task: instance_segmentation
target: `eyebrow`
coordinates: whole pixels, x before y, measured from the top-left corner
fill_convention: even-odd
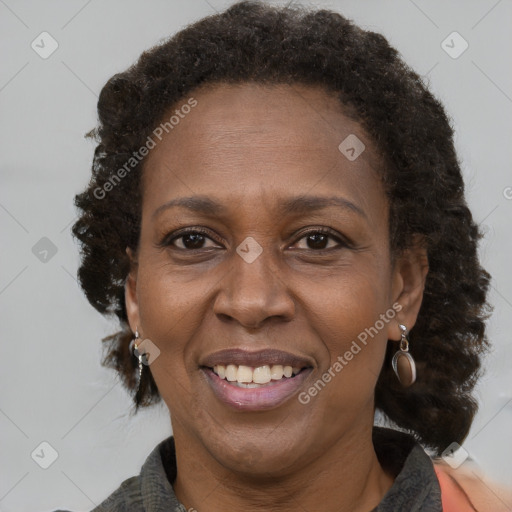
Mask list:
[[[355,213],[367,219],[365,212],[358,206],[352,202],[342,197],[334,196],[321,196],[303,195],[287,199],[279,205],[279,215],[308,213],[335,206]],[[158,207],[153,213],[153,219],[163,211],[175,207],[181,207],[191,210],[195,212],[213,216],[226,213],[227,208],[223,205],[213,200],[207,196],[193,196],[177,198],[169,201]]]

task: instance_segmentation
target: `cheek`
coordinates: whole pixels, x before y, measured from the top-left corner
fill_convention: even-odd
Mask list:
[[[306,309],[317,318],[314,322],[318,327],[326,328],[325,335],[321,338],[330,340],[332,349],[336,349],[337,341],[341,344],[340,349],[342,349],[347,340],[356,338],[361,331],[374,325],[380,314],[385,313],[386,309],[390,307],[391,284],[389,271],[384,267],[380,268],[369,261],[359,265],[355,264],[314,282],[310,280],[304,290],[304,297],[307,304]]]
[[[396,313],[389,301],[390,293],[389,273],[375,268],[357,271],[353,268],[340,278],[331,280],[328,290],[324,287],[311,294],[308,309],[316,312],[315,324],[319,338],[323,341],[324,349],[328,354],[319,373],[319,377],[326,384],[318,383],[315,387],[316,391],[310,388],[311,393],[323,402],[328,403],[327,414],[344,414],[350,406],[355,409],[365,406],[373,397],[375,385],[383,362],[387,341],[387,327],[394,320]],[[313,300],[315,296],[319,297],[314,305]]]
[[[168,388],[172,394],[172,389],[188,387],[188,374],[196,368],[187,368],[187,362],[192,360],[186,355],[189,348],[189,341],[195,337],[205,313],[204,298],[208,289],[211,285],[207,279],[194,280],[194,282],[186,282],[181,279],[179,271],[170,272],[168,268],[160,263],[154,264],[141,262],[138,279],[138,294],[140,319],[144,338],[148,338],[160,349],[160,356],[151,364],[151,371],[163,396]]]

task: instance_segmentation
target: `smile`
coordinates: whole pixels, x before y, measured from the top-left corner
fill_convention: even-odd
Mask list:
[[[298,374],[302,368],[289,366],[277,365],[265,365],[254,368],[249,366],[241,365],[230,364],[226,365],[214,365],[213,372],[221,378],[236,386],[246,388],[255,388],[263,386],[273,382],[292,377]]]
[[[258,411],[276,408],[298,393],[313,370],[315,363],[312,359],[283,351],[272,349],[259,350],[255,352],[241,349],[226,349],[209,355],[202,360],[199,368],[205,377],[210,389],[215,397],[223,404],[238,410],[249,411]]]

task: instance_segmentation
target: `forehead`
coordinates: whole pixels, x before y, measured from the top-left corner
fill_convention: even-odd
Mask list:
[[[371,142],[360,124],[346,115],[337,97],[321,88],[301,85],[211,84],[196,90],[175,105],[164,117],[164,122],[174,115],[172,128],[166,131],[147,157],[144,168],[144,205],[162,203],[179,196],[212,195],[218,198],[249,197],[257,191],[260,198],[300,195],[310,192],[321,193],[344,191],[363,205],[368,202],[371,188],[382,194],[378,172],[380,161]],[[196,102],[194,108],[181,108],[192,99]]]

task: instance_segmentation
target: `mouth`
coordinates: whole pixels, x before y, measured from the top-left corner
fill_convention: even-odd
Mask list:
[[[263,387],[281,380],[294,377],[300,373],[304,368],[279,365],[263,365],[255,368],[244,365],[227,364],[229,365],[215,365],[211,370],[220,378],[235,386],[245,388],[256,388]]]
[[[207,381],[217,398],[224,404],[239,410],[252,411],[270,409],[277,407],[297,393],[303,385],[304,381],[313,370],[314,362],[302,357],[289,353],[272,349],[255,352],[251,352],[238,349],[230,349],[212,354],[203,360],[200,369],[207,376]]]

